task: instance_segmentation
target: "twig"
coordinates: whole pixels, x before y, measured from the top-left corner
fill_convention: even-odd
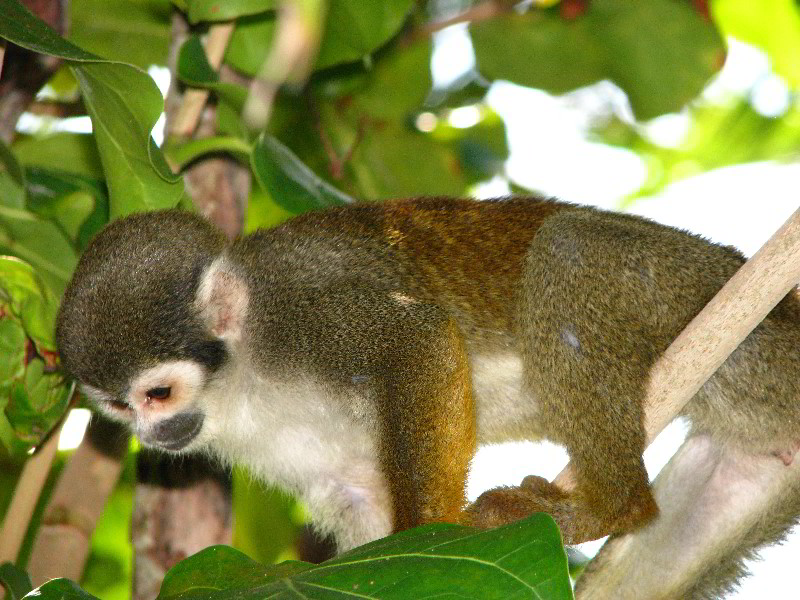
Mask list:
[[[414,32],[414,37],[426,37],[455,24],[484,21],[509,12],[515,2],[504,2],[496,0],[487,0],[469,8],[465,11],[453,17],[427,24],[421,27]]]
[[[736,348],[773,308],[800,280],[800,209],[798,209],[752,258],[746,262],[697,316],[690,323],[657,361],[652,370],[645,401],[645,428],[648,445],[677,414]],[[555,484],[565,489],[575,488],[574,474],[569,464],[554,480]]]
[[[323,149],[328,160],[331,177],[337,180],[343,176],[344,171],[344,167],[351,158],[353,154],[365,135],[366,125],[366,120],[363,116],[359,118],[355,137],[346,151],[341,157],[334,147],[332,142],[323,125],[321,117],[313,99],[309,96],[308,101],[309,110],[315,128],[323,145]]]
[[[205,105],[209,96],[209,90],[193,89],[187,89],[184,94],[179,108],[171,128],[171,134],[181,137],[190,137],[196,128]],[[226,49],[234,29],[234,22],[214,24],[209,29],[208,37],[205,46],[206,55],[209,63],[214,70],[219,70]]]
[[[317,9],[309,11],[311,4],[302,7],[300,3],[284,0],[279,5],[275,36],[270,50],[256,77],[252,80],[243,111],[244,122],[252,129],[257,130],[261,129],[267,124],[276,95],[281,85],[288,83],[300,87],[307,79],[318,51],[322,33],[321,25],[324,21],[323,3],[318,4]]]
[[[30,458],[26,461],[19,479],[0,531],[0,563],[8,561],[15,562],[38,500],[45,483],[55,457],[63,421]]]

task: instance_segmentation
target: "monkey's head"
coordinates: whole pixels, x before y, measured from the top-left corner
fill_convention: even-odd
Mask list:
[[[219,277],[208,278],[213,262],[224,252],[226,241],[222,233],[199,216],[179,211],[161,211],[134,215],[112,223],[94,238],[81,258],[63,299],[57,319],[56,338],[63,366],[82,383],[85,391],[105,414],[129,424],[143,443],[174,451],[184,450],[202,433],[206,410],[203,394],[211,378],[228,360],[230,324],[224,292],[220,295],[213,284]]]

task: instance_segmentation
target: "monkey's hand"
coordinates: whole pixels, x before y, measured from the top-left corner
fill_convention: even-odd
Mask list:
[[[575,544],[600,538],[618,530],[620,524],[596,518],[586,507],[580,506],[573,495],[567,493],[542,477],[534,476],[526,476],[520,486],[496,488],[483,493],[477,500],[466,509],[467,523],[480,528],[491,528],[510,523],[536,512],[545,512],[551,515],[559,526],[565,544]],[[627,515],[625,521],[631,520],[631,515]]]

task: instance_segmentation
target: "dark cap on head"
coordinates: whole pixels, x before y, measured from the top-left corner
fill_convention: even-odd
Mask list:
[[[225,249],[226,239],[218,229],[198,215],[176,210],[136,214],[111,223],[94,238],[81,258],[72,279],[65,292],[57,319],[56,338],[63,365],[72,374],[85,383],[112,393],[121,393],[131,377],[140,370],[166,360],[192,359],[213,370],[225,359],[225,345],[206,331],[194,309],[194,300],[202,271]]]

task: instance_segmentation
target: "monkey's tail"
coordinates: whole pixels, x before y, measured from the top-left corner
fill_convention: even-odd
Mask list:
[[[752,557],[760,546],[782,540],[800,512],[800,459],[788,465],[775,456],[750,454],[722,444],[703,434],[696,434],[689,437],[654,482],[654,495],[661,512],[655,521],[634,532],[610,538],[577,582],[576,593],[577,600],[634,600],[719,598],[734,589],[738,580],[747,574],[743,560]]]

